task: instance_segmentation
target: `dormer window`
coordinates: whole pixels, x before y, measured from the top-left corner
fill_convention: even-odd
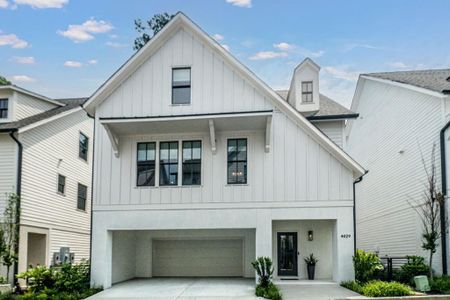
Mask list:
[[[172,104],[176,105],[191,104],[191,67],[183,67],[181,68],[172,68]]]
[[[302,102],[305,103],[312,103],[313,101],[313,82],[311,81],[304,81],[300,84],[302,84]]]
[[[0,99],[0,119],[7,119],[8,117],[8,99]]]

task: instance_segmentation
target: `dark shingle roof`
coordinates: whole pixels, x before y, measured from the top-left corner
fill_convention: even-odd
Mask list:
[[[4,132],[13,131],[17,130],[21,128],[32,124],[46,119],[52,117],[80,106],[88,99],[86,98],[72,98],[68,99],[54,99],[67,105],[64,106],[56,107],[50,110],[16,121],[7,123],[0,124],[0,132]]]
[[[422,88],[441,93],[448,94],[450,93],[450,69],[435,69],[433,70],[402,71],[362,74],[368,76],[383,79],[411,85]]]
[[[357,118],[358,114],[346,108],[340,104],[326,96],[320,93],[320,106],[319,110],[315,111],[307,112],[301,112],[305,117],[311,120],[317,119],[344,118]],[[279,90],[281,91],[276,91],[280,96],[286,100],[288,94],[288,90]]]

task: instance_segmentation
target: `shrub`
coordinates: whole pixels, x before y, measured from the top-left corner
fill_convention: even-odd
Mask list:
[[[59,272],[55,272],[55,283],[54,288],[61,292],[66,292],[70,293],[82,291],[89,289],[89,265],[84,261],[80,262],[82,263],[76,265],[64,264],[61,266]]]
[[[419,275],[423,275],[427,276],[429,272],[429,267],[425,263],[425,258],[418,256],[407,256],[407,263],[402,265],[397,276],[396,280],[410,285],[414,285],[414,277]]]
[[[355,281],[345,281],[340,283],[341,286],[348,289],[360,294],[362,293],[362,285]]]
[[[274,271],[272,266],[273,266],[272,260],[268,257],[258,257],[256,261],[252,262],[252,266],[256,271],[259,279],[259,285],[264,288],[268,288],[272,278],[273,272]]]
[[[17,278],[26,280],[28,286],[31,293],[40,293],[45,289],[53,286],[55,282],[55,273],[54,269],[43,266],[38,266],[18,275],[17,274]]]
[[[449,294],[450,292],[450,277],[448,276],[443,276],[441,277],[435,277],[430,281],[430,285],[431,291],[436,293],[443,294]]]
[[[410,287],[406,285],[396,282],[372,281],[367,283],[362,286],[361,292],[364,296],[371,297],[383,297],[400,296],[404,296],[411,295],[412,291]]]
[[[261,297],[268,299],[277,300],[282,300],[282,297],[281,292],[280,292],[278,287],[272,283],[269,283],[268,287],[266,288],[265,288],[258,284],[256,287],[255,294],[256,296]]]
[[[379,258],[376,254],[363,251],[358,249],[353,259],[355,273],[355,277],[358,282],[364,283],[374,279],[374,274],[379,271],[385,269],[381,262]]]

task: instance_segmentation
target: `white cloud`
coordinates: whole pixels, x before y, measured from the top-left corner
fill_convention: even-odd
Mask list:
[[[79,25],[69,25],[67,30],[63,31],[59,29],[58,34],[59,34],[70,39],[76,43],[88,41],[94,39],[94,34],[106,33],[110,31],[114,28],[111,23],[103,20],[98,21],[92,18]]]
[[[250,60],[264,60],[277,58],[282,57],[287,57],[288,55],[287,53],[283,52],[265,51],[261,51],[250,57]]]
[[[281,50],[286,51],[284,50],[289,50],[295,47],[294,46],[294,45],[289,44],[284,42],[280,42],[282,43],[274,44],[273,46],[278,49]]]
[[[323,68],[324,71],[328,74],[335,78],[348,81],[356,82],[358,79],[360,72],[354,71],[349,70],[349,66],[336,66],[338,67],[332,66],[328,66]]]
[[[74,68],[79,68],[83,66],[83,64],[81,62],[68,60],[69,61],[64,62],[64,66]]]
[[[225,50],[230,51],[230,48],[227,44],[223,44],[221,45]]]
[[[129,46],[130,45],[114,42],[109,41],[105,44],[108,46],[114,48],[125,48]]]
[[[0,8],[6,8],[10,5],[9,4],[7,0],[0,0]]]
[[[35,61],[34,57],[30,56],[25,56],[27,57],[13,57],[13,61],[20,64],[34,64],[35,62]]]
[[[398,61],[399,62],[394,62],[388,63],[388,66],[393,67],[391,68],[402,69],[408,68],[411,67],[406,64],[402,62]]]
[[[22,48],[26,48],[28,45],[29,44],[25,41],[19,38],[14,34],[8,34],[6,35],[0,35],[0,46],[6,46],[8,45],[12,47],[13,48],[21,49]]]
[[[217,34],[217,33],[213,35],[213,38],[217,41],[222,41],[224,38],[224,36],[220,34]]]
[[[95,59],[92,59],[88,61],[88,64],[93,65],[98,63],[99,62]]]
[[[19,82],[33,82],[37,81],[35,79],[30,77],[26,75],[15,75],[13,76],[12,77],[12,81]]]
[[[226,0],[227,3],[230,3],[235,6],[241,7],[245,7],[249,8],[252,7],[252,0]]]
[[[40,8],[38,9],[49,8],[61,8],[69,2],[69,0],[14,0],[15,4],[20,5],[28,5],[34,8]]]

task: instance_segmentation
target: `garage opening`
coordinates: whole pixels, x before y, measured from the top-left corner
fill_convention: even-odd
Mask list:
[[[206,229],[204,230],[153,230],[131,231],[113,231],[112,265],[112,283],[116,283],[134,278],[165,277],[239,277],[254,278],[254,271],[250,263],[255,259],[255,229]]]

